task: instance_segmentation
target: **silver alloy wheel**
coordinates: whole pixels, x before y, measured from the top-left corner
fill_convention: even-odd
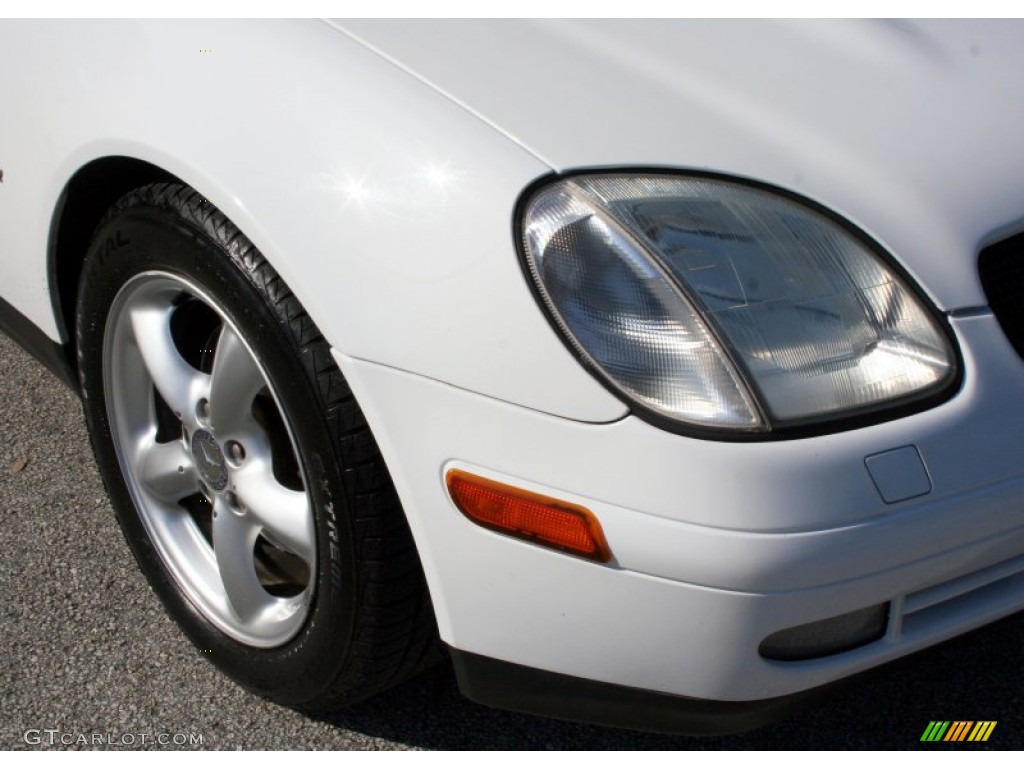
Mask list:
[[[246,645],[267,648],[284,644],[301,629],[308,613],[316,572],[316,538],[313,512],[294,436],[268,377],[238,329],[207,293],[181,276],[156,271],[139,274],[121,288],[110,307],[103,342],[103,383],[110,428],[121,469],[145,529],[171,574],[196,608],[225,634]],[[184,308],[205,319],[199,337],[180,321]],[[290,478],[282,479],[283,466],[291,468]]]

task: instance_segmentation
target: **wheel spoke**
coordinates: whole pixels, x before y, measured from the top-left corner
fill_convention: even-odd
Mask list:
[[[187,423],[192,422],[194,404],[201,396],[207,385],[207,376],[194,368],[180,356],[172,337],[170,325],[171,307],[141,304],[129,309],[133,333],[145,366],[156,388],[177,416]]]
[[[225,322],[220,333],[212,368],[210,387],[210,415],[211,423],[222,439],[229,433],[241,433],[255,422],[251,414],[253,399],[266,386],[263,376],[251,354],[236,333]]]
[[[285,488],[273,476],[268,464],[262,461],[256,461],[241,471],[234,473],[235,491],[241,504],[265,531],[274,542],[298,556],[311,566],[315,561],[315,533],[310,506],[306,493]]]
[[[221,580],[232,610],[243,623],[251,623],[273,599],[262,587],[255,571],[254,548],[259,532],[258,527],[229,509],[226,503],[218,500],[215,504],[215,514],[213,522],[213,545]]]
[[[198,490],[198,478],[190,454],[179,440],[166,443],[151,443],[140,449],[139,464],[141,480],[154,494],[168,501],[175,502]]]

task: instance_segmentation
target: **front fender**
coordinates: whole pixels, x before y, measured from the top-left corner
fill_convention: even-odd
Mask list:
[[[611,421],[624,415],[625,407],[592,379],[567,352],[532,298],[517,261],[512,232],[513,205],[523,188],[550,169],[522,147],[415,77],[322,22],[103,22],[8,22],[0,32],[1,83],[11,121],[0,129],[7,177],[0,196],[1,249],[29,261],[4,260],[0,275],[18,309],[52,337],[58,339],[44,257],[52,216],[65,185],[78,169],[98,158],[115,155],[139,158],[170,172],[210,198],[264,253],[338,352],[407,371],[544,412],[584,421]]]

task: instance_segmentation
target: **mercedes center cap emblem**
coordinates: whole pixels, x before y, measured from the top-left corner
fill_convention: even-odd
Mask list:
[[[224,456],[219,446],[211,434],[204,430],[198,430],[192,435],[191,446],[194,463],[201,477],[210,488],[216,491],[224,490],[228,479]]]

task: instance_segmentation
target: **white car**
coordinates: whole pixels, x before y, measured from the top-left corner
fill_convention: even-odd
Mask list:
[[[0,24],[0,326],[80,392],[97,460],[127,539],[156,593],[193,643],[232,678],[259,694],[307,711],[341,707],[405,680],[448,649],[464,694],[493,706],[643,729],[713,733],[755,726],[815,689],[1024,608],[1024,26],[1018,22],[4,22]]]

